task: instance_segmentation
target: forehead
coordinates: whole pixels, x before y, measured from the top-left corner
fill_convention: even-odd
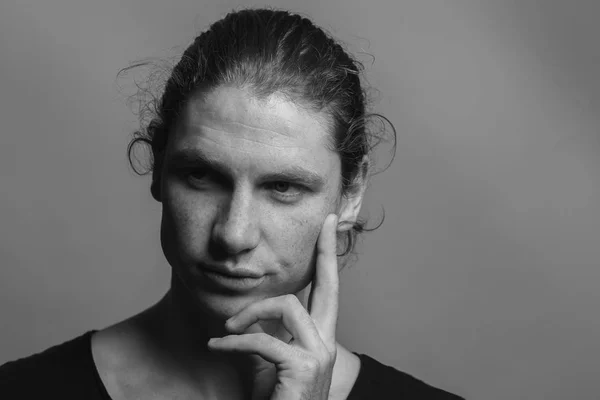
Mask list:
[[[331,158],[337,158],[337,154],[329,149],[331,139],[327,122],[329,117],[324,113],[307,110],[287,100],[284,96],[275,94],[265,99],[258,99],[245,90],[233,87],[219,87],[209,92],[195,96],[189,101],[183,114],[179,126],[175,131],[172,148],[196,148],[203,152],[220,154],[224,152],[236,157],[275,158],[310,162],[320,164],[325,168],[331,168]]]

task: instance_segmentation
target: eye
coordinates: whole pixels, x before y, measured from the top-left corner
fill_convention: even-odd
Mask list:
[[[205,182],[208,178],[207,175],[209,175],[207,171],[202,169],[195,169],[191,170],[183,171],[183,176],[188,183],[194,186],[194,185],[198,185]]]
[[[286,192],[288,188],[289,190],[290,184],[291,183],[286,182],[275,182],[274,184],[274,188],[279,192]]]
[[[205,177],[206,173],[205,171],[201,170],[195,170],[197,171],[192,171],[188,173],[188,177],[190,178],[199,180]]]
[[[279,182],[274,182],[269,185],[275,190],[277,196],[286,199],[293,198],[298,196],[302,194],[305,190],[300,186],[289,182],[281,181],[277,181]]]

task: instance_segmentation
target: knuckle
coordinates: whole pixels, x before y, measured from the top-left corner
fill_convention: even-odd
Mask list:
[[[283,298],[283,300],[284,304],[293,310],[296,310],[300,304],[300,300],[298,300],[298,298],[292,294],[286,294]]]
[[[337,352],[335,348],[331,349],[327,347],[325,347],[321,353],[322,362],[323,364],[328,365],[334,363],[337,357]]]
[[[283,301],[288,305],[294,307],[300,304],[298,299],[295,295],[289,294],[288,294],[284,296]]]
[[[268,345],[272,343],[271,336],[265,333],[256,333],[256,339],[259,344],[264,346]]]
[[[304,373],[317,374],[319,373],[321,364],[318,360],[312,357],[305,357],[300,361],[299,366],[299,370]]]

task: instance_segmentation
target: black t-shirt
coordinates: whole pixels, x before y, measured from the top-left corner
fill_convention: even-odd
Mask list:
[[[91,337],[95,330],[91,330],[82,335],[64,343],[57,345],[37,354],[0,365],[0,399],[62,399],[111,400],[101,380],[93,360],[91,349]],[[431,386],[407,374],[380,363],[367,355],[355,353],[361,359],[361,368],[356,382],[347,400],[378,399],[411,399],[458,400],[462,398]]]

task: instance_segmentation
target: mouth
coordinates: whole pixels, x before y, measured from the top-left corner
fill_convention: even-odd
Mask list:
[[[244,268],[229,268],[225,266],[219,266],[207,264],[204,264],[200,266],[203,270],[205,270],[232,278],[237,278],[244,279],[248,278],[253,279],[258,279],[263,277],[264,275],[248,269]]]
[[[208,265],[201,265],[200,270],[204,278],[214,286],[223,289],[227,289],[231,291],[245,291],[256,288],[258,286],[264,281],[265,276],[246,269],[240,269],[232,270],[227,268]]]

